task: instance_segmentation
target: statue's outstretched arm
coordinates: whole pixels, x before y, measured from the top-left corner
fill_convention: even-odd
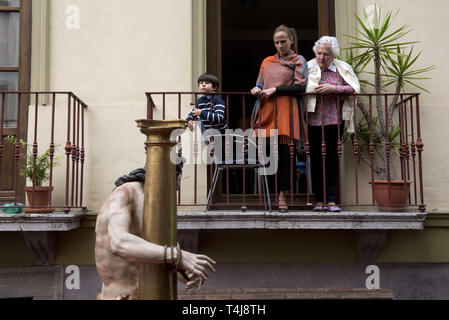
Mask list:
[[[108,217],[108,234],[110,238],[111,249],[113,253],[129,261],[137,263],[164,263],[164,255],[166,262],[175,263],[178,259],[178,253],[181,252],[181,258],[178,265],[180,269],[191,273],[195,276],[204,279],[209,277],[210,272],[216,272],[213,266],[216,262],[204,255],[196,254],[182,250],[168,250],[162,246],[147,241],[130,233],[132,214],[135,209],[134,189],[125,185],[119,187],[114,191],[114,195],[110,203]]]
[[[126,185],[123,185],[115,190],[109,206],[108,219],[108,233],[110,240],[111,249],[113,253],[129,261],[137,263],[163,263],[164,249],[163,247],[147,241],[135,235],[130,232],[133,217],[132,212],[135,208],[134,189]]]

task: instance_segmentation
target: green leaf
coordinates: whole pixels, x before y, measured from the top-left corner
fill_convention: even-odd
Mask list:
[[[50,153],[50,148],[46,149],[42,154],[39,154],[34,157],[31,149],[27,143],[21,139],[18,139],[14,136],[6,136],[4,139],[5,142],[16,145],[18,142],[22,148],[27,148],[28,154],[23,154],[26,160],[25,162],[25,166],[19,169],[19,174],[33,181],[36,186],[41,186],[43,182],[49,180],[49,170],[51,166],[55,167],[59,165],[60,161],[59,157],[54,157],[53,162],[51,164]],[[57,147],[55,145],[55,150]]]
[[[355,36],[347,35],[350,43],[347,49],[347,60],[357,74],[361,85],[374,87],[376,92],[382,92],[382,90],[396,90],[393,92],[407,92],[408,87],[412,86],[424,91],[429,92],[416,82],[430,78],[424,73],[434,70],[435,66],[421,68],[417,67],[422,52],[416,54],[413,46],[417,41],[408,40],[412,30],[408,24],[402,24],[398,27],[394,27],[394,19],[398,16],[399,10],[394,14],[391,10],[384,15],[381,14],[381,10],[376,4],[372,24],[367,13],[364,9],[359,17],[356,13],[355,18],[357,23]],[[371,135],[369,121],[362,119],[357,125],[357,134],[352,138],[364,142],[360,144],[360,152],[369,150],[370,138],[375,145],[376,158],[384,159],[384,152],[380,137],[383,132],[378,119],[374,118],[372,124],[375,133]],[[396,153],[400,148],[401,127],[391,126],[387,139],[391,141],[391,147]],[[373,106],[375,111],[384,113],[385,109],[381,105],[377,105],[378,98]],[[374,81],[361,78],[366,75],[370,77],[374,74]],[[386,168],[379,168],[378,172],[386,172]],[[372,64],[376,72],[372,72]],[[387,117],[382,113],[383,119]]]
[[[431,93],[426,89],[413,82],[407,80],[404,82],[408,83],[413,86],[428,93]]]

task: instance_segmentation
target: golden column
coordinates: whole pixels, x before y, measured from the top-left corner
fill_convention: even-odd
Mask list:
[[[170,152],[177,142],[170,140],[170,136],[175,129],[185,129],[185,121],[181,120],[166,121],[152,120],[136,120],[141,132],[147,136],[146,144],[147,149],[146,172],[144,194],[143,238],[148,241],[163,246],[177,246],[177,217],[176,194],[176,170],[175,165],[170,158]],[[164,300],[177,299],[177,283],[176,272],[170,272],[161,264],[141,264],[140,269],[139,282],[140,300]]]

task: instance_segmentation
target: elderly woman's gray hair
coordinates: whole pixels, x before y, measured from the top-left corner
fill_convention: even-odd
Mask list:
[[[327,36],[323,36],[316,42],[313,48],[315,54],[318,47],[318,45],[330,45],[331,49],[332,52],[334,57],[338,57],[340,54],[340,47],[338,41],[336,37]]]

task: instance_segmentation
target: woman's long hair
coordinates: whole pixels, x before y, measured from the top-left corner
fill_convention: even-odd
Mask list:
[[[274,35],[279,32],[284,32],[286,33],[288,38],[290,39],[293,38],[293,42],[291,48],[294,52],[298,54],[299,53],[298,51],[297,34],[294,28],[289,28],[288,26],[281,24],[283,25],[279,25],[275,30],[273,34]]]

